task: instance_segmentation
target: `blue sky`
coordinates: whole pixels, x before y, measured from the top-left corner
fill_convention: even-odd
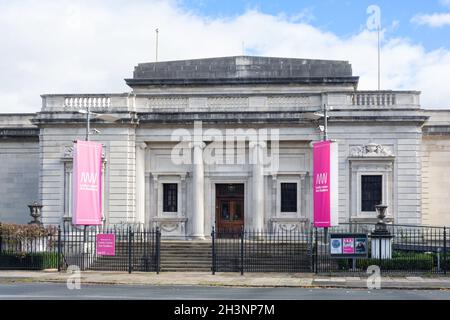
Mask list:
[[[423,44],[426,49],[431,50],[443,47],[450,48],[450,25],[438,28],[415,24],[410,19],[419,14],[450,13],[450,1],[432,0],[382,0],[378,1],[356,0],[324,0],[320,1],[314,0],[226,0],[180,0],[181,7],[201,15],[216,18],[223,18],[239,15],[248,10],[254,9],[264,13],[275,15],[282,13],[289,15],[302,14],[308,23],[324,31],[330,31],[342,37],[347,37],[355,34],[365,27],[367,18],[366,9],[373,4],[380,6],[382,27],[386,29],[388,35],[408,38],[415,42]]]

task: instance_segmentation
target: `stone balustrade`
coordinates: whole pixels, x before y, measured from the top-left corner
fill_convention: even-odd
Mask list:
[[[234,109],[242,111],[272,111],[276,110],[285,111],[294,111],[314,109],[320,107],[324,102],[319,94],[315,93],[307,94],[303,93],[284,95],[280,95],[269,92],[256,96],[228,95],[224,94],[219,97],[207,97],[200,95],[190,94],[170,96],[165,95],[131,94],[81,94],[59,95],[42,95],[43,102],[42,111],[64,111],[75,112],[89,107],[92,111],[106,112],[119,111],[160,112],[180,112],[229,111]],[[420,109],[419,92],[413,91],[344,91],[327,93],[327,104],[340,109],[377,109],[383,108],[396,109],[409,108]]]
[[[353,94],[352,99],[353,105],[362,106],[390,106],[396,104],[396,94],[392,92],[387,92],[379,91],[377,92],[357,92]]]
[[[57,95],[42,95],[42,111],[64,111],[75,112],[79,110],[85,110],[88,108],[93,111],[106,112],[126,110],[129,110],[133,108],[133,101],[128,96],[128,94],[65,94]]]
[[[106,109],[110,108],[111,102],[111,98],[108,96],[84,96],[76,97],[78,96],[66,97],[64,100],[64,108],[69,109],[87,109],[88,107],[92,109],[99,108]]]
[[[356,91],[354,92],[336,92],[328,93],[328,105],[335,107],[338,109],[355,109],[355,108],[364,110],[375,109],[420,109],[420,92],[414,91]]]

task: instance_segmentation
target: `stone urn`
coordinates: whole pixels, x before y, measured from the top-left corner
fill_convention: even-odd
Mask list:
[[[35,201],[33,203],[28,205],[30,212],[31,217],[35,220],[32,221],[28,223],[31,224],[43,225],[42,224],[42,222],[40,220],[41,216],[41,212],[43,205],[39,204]]]

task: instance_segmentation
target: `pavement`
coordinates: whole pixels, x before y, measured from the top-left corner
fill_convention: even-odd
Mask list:
[[[186,303],[191,306],[204,306],[208,300],[209,314],[220,311],[219,303],[223,305],[223,300],[256,300],[258,305],[265,304],[269,306],[274,304],[266,300],[372,300],[450,300],[450,290],[423,290],[405,289],[401,290],[389,289],[378,290],[335,288],[310,288],[288,287],[265,288],[255,287],[222,287],[200,286],[167,286],[135,285],[81,284],[79,288],[68,288],[65,283],[44,283],[40,282],[26,283],[10,283],[0,283],[0,300],[131,300],[170,300],[174,303],[164,303],[158,302],[155,306],[161,312],[173,315],[174,307],[179,306]],[[281,319],[287,318],[293,314],[291,308],[276,304],[276,315]],[[292,305],[294,310],[298,310],[299,304]],[[180,303],[175,300],[189,300]],[[233,305],[243,305],[233,301]],[[252,304],[251,301],[242,304]],[[221,300],[216,302],[210,300]]]
[[[368,284],[375,285],[375,281],[366,277],[337,277],[320,275],[309,273],[246,273],[242,276],[238,273],[218,273],[214,274],[203,272],[163,272],[159,274],[146,272],[134,272],[130,274],[123,272],[105,272],[83,271],[80,275],[81,284],[126,285],[178,286],[206,286],[229,287],[262,287],[327,288],[368,289]],[[442,276],[432,276],[389,277],[383,276],[380,280],[381,289],[439,289],[443,290],[450,289],[450,277]],[[77,278],[77,274],[50,270],[44,271],[9,271],[1,270],[0,275],[0,283],[27,283],[34,282],[49,283],[53,282],[60,283],[66,283]]]

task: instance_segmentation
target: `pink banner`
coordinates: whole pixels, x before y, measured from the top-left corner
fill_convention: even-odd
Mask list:
[[[338,208],[337,204],[338,198],[338,192],[337,185],[338,181],[337,168],[338,162],[337,147],[337,143],[329,141],[324,141],[313,144],[313,187],[314,209],[314,227],[330,227],[338,224]]]
[[[102,225],[102,187],[101,183],[102,179],[102,144],[93,142],[79,140],[74,144],[73,157],[73,225]]]
[[[97,234],[96,238],[96,247],[97,255],[110,256],[115,256],[115,234]]]

